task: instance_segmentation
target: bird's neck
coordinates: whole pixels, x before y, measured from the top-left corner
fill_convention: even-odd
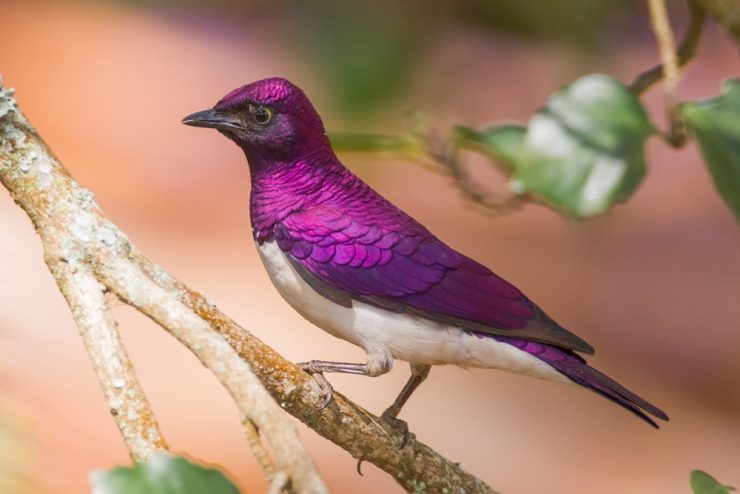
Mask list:
[[[332,151],[328,149],[304,154],[300,159],[286,160],[265,159],[253,153],[248,153],[252,185],[251,190],[250,208],[252,228],[255,240],[261,243],[272,239],[274,225],[295,211],[323,203],[337,196],[339,190],[343,188],[344,183],[359,180],[340,163]]]

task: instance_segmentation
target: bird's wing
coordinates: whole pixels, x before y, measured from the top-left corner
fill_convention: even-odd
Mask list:
[[[523,338],[556,345],[562,348],[593,354],[594,350],[588,343],[558,325],[516,288],[484,266],[448,247],[422,226],[400,211],[381,211],[372,216],[355,214],[329,206],[318,206],[291,214],[276,225],[274,230],[276,242],[306,282],[321,294],[335,302],[347,306],[356,300],[397,312],[405,312],[453,325],[478,333]]]

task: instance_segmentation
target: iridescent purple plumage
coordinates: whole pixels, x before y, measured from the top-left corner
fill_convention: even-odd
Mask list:
[[[358,301],[385,310],[457,327],[483,338],[492,338],[534,356],[574,382],[590,389],[623,406],[653,425],[645,411],[667,421],[665,413],[589,366],[576,352],[593,353],[593,347],[558,325],[518,289],[486,267],[447,246],[420,224],[381,196],[342,165],[334,155],[318,114],[300,89],[283,79],[273,78],[246,85],[228,94],[208,113],[208,118],[230,119],[228,127],[214,126],[243,147],[249,161],[252,181],[251,216],[255,240],[260,244],[275,241],[298,272],[311,287],[335,303],[347,307]],[[269,107],[272,118],[269,126],[262,129],[244,116],[254,114],[254,107]]]

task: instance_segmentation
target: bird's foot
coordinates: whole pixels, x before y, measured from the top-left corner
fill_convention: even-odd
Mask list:
[[[403,449],[409,442],[411,438],[415,439],[415,435],[409,431],[408,423],[396,417],[397,411],[390,407],[381,414],[381,418],[395,431],[402,437],[399,447],[399,449]],[[356,469],[359,475],[363,476],[361,469],[362,464],[365,460],[364,455],[358,459]]]
[[[323,374],[323,368],[320,366],[318,361],[311,361],[298,363],[296,365],[306,372],[311,375],[321,388],[324,395],[324,400],[319,409],[322,410],[328,406],[332,399],[333,395],[333,387]]]
[[[406,421],[399,419],[391,408],[389,408],[382,413],[381,418],[389,424],[393,430],[397,432],[402,437],[399,449],[403,449],[409,442],[412,437],[415,438],[414,433],[410,433],[408,425]]]

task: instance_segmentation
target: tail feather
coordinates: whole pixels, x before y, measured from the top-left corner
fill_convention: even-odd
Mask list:
[[[589,366],[581,356],[569,350],[537,342],[523,340],[512,338],[496,337],[497,340],[510,344],[534,356],[548,364],[572,381],[593,391],[626,409],[654,427],[660,428],[650,415],[662,420],[669,421],[668,415],[659,408],[637,395],[596,369]]]
[[[573,381],[591,390],[620,405],[654,427],[659,428],[658,424],[650,417],[648,413],[662,420],[668,421],[669,417],[664,411],[627,389],[606,375],[582,362],[572,358],[557,362],[548,362],[553,367]]]

